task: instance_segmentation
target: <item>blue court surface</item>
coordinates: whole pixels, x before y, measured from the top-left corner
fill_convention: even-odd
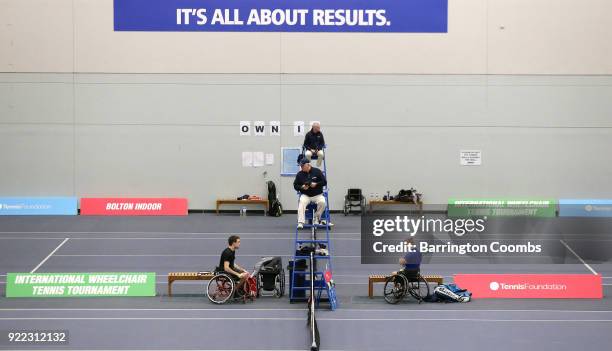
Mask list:
[[[237,262],[249,270],[261,256],[280,255],[286,267],[292,251],[294,234],[289,230],[295,223],[294,214],[276,218],[257,216],[239,217],[235,215],[191,214],[187,217],[113,217],[0,217],[0,296],[5,296],[6,272],[157,272],[157,296],[122,298],[0,298],[0,330],[69,330],[70,344],[52,349],[184,350],[306,350],[310,344],[306,304],[290,304],[288,298],[261,297],[252,303],[211,304],[205,296],[205,282],[174,282],[172,297],[167,295],[167,272],[211,270],[217,263],[229,234],[240,234],[243,243],[237,254]],[[563,264],[528,264],[494,265],[435,263],[423,264],[422,273],[442,275],[447,282],[457,273],[560,273],[603,274],[604,298],[600,300],[551,300],[477,299],[465,304],[418,303],[408,298],[398,305],[389,305],[382,299],[381,284],[375,285],[375,299],[367,297],[367,278],[369,274],[387,273],[398,268],[393,265],[360,265],[360,222],[357,216],[335,216],[335,227],[332,232],[334,276],[341,307],[333,312],[323,308],[316,311],[321,337],[321,350],[488,350],[606,350],[612,343],[612,304],[610,297],[612,282],[612,263],[588,263],[569,252]],[[22,347],[41,350],[45,347]]]

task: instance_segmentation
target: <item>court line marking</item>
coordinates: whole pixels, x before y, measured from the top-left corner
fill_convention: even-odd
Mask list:
[[[232,232],[234,231],[226,232],[143,232],[122,232],[90,231],[74,231],[72,232],[62,231],[3,231],[0,234],[146,234],[153,235],[157,234],[180,235],[223,235],[226,237],[231,234],[242,235],[285,235],[292,234],[289,232]],[[361,235],[361,232],[329,232],[338,235]]]
[[[35,273],[37,269],[41,267],[48,259],[64,245],[70,238],[65,238],[52,252],[35,267],[30,273]]]
[[[369,275],[369,273],[365,273],[364,275],[352,275],[334,274],[335,277],[351,277],[365,279],[363,278]],[[198,282],[194,281],[182,281],[180,280],[175,282],[175,284],[195,284]],[[156,274],[156,277],[162,277],[167,278],[167,273],[165,274]],[[452,278],[455,276],[451,275],[444,275],[441,277],[446,278]],[[602,279],[612,279],[612,277],[602,277]],[[0,274],[0,277],[5,277],[8,275],[4,274]],[[517,273],[520,274],[533,274],[535,273]],[[607,286],[612,285],[612,284],[603,284],[601,285]],[[486,273],[472,273],[475,274],[488,274]],[[55,255],[55,257],[61,256],[59,255]],[[548,274],[545,272],[541,274]],[[54,273],[52,272],[45,272],[48,273]],[[571,273],[569,274],[573,274],[575,273]],[[366,284],[365,281],[364,284]],[[540,274],[538,273],[535,274]]]
[[[198,257],[219,257],[219,254],[61,254],[54,257],[159,257],[191,257],[189,256]],[[240,254],[240,256],[251,257],[282,256],[280,257],[293,257],[292,255],[280,254]],[[534,258],[534,256],[506,255],[497,255],[492,258]],[[439,255],[435,258],[467,258],[472,256],[458,255]],[[361,258],[361,255],[332,255],[337,258]]]
[[[243,235],[252,235],[271,234],[275,235],[290,234],[292,232],[239,232],[235,231],[219,232],[167,232],[145,231],[0,231],[0,234],[170,234],[170,235],[174,234],[179,235],[183,234],[190,235],[228,235],[232,234]],[[332,230],[330,233],[341,235],[361,235],[361,232],[336,232]],[[499,236],[508,235],[508,233],[481,233],[480,236]],[[565,233],[564,235],[578,236],[579,237],[584,238],[584,233]],[[544,236],[559,235],[559,233],[537,233],[538,236]],[[607,233],[595,233],[594,236],[607,236]],[[436,232],[432,234],[438,234],[443,235],[449,233],[441,232]]]
[[[337,282],[334,284],[339,285],[365,285],[368,283],[364,282],[353,282],[349,283],[341,282]],[[178,282],[174,282],[174,284],[187,284],[185,285],[192,284],[199,284],[198,282],[176,281]],[[156,281],[156,284],[167,284],[167,281]],[[607,282],[606,284],[602,284],[602,286],[612,286],[612,283],[608,284]],[[0,284],[6,284],[6,281],[0,281]]]
[[[364,282],[346,283],[342,283],[336,282],[335,285],[365,285],[368,284]],[[157,281],[156,284],[161,285],[168,284],[166,281]],[[602,284],[602,286],[612,286],[612,284]],[[6,281],[0,281],[0,284],[6,284]],[[182,284],[198,284],[196,283],[188,283],[186,282]],[[177,283],[176,281],[175,284]]]
[[[335,285],[365,285],[368,283],[363,282],[361,283],[335,283]],[[156,284],[162,285],[165,284],[169,284],[165,281],[157,281]],[[6,284],[6,281],[0,281],[0,284]],[[602,284],[605,285],[612,285],[612,284]],[[189,283],[182,283],[185,284],[191,284]],[[196,283],[190,283],[193,284],[198,284]],[[175,284],[177,283],[176,281]]]
[[[261,320],[284,321],[304,321],[304,317],[38,317],[0,317],[0,320]],[[612,319],[557,319],[500,319],[468,318],[316,318],[320,321],[424,321],[455,321],[478,322],[534,322],[538,323],[543,322],[560,323],[595,322],[605,323],[612,322]]]
[[[135,237],[131,238],[117,237],[70,237],[70,239],[77,240],[227,240],[227,237],[218,237],[214,238],[208,237]],[[246,240],[294,240],[294,237],[258,237],[256,238],[243,238]],[[55,237],[51,238],[25,237],[0,237],[0,239],[6,239],[17,240],[22,239],[39,240],[64,239]],[[331,241],[360,241],[360,238],[330,238]]]
[[[568,245],[565,241],[560,239],[560,241],[576,258],[584,264],[586,268],[590,270],[594,275],[595,275],[599,274],[589,265]]]
[[[82,254],[59,254],[54,257],[219,257],[219,254]],[[272,256],[289,257],[293,257],[292,255],[278,254],[266,254],[262,255],[256,254],[240,254],[240,257],[263,257]],[[360,258],[360,255],[333,255],[333,257],[340,258]]]
[[[363,278],[368,275],[370,274],[368,273],[364,273],[363,275],[351,274],[334,274],[334,276],[339,277],[352,277]],[[167,277],[167,274],[156,274],[157,277]],[[612,276],[605,276],[601,278],[604,279],[612,279]],[[452,275],[445,275],[442,277],[447,278],[451,278],[454,276]],[[0,277],[5,277],[8,275],[4,274],[0,274]]]
[[[0,308],[0,311],[174,311],[210,311],[231,312],[271,311],[297,311],[304,312],[304,308],[212,308]],[[612,313],[612,310],[557,310],[535,309],[530,310],[526,309],[511,310],[505,309],[488,309],[484,310],[460,309],[431,309],[425,310],[403,309],[380,309],[342,308],[337,311],[383,312],[414,312],[418,313],[423,312],[490,312],[494,313],[503,312],[544,312],[567,313]]]

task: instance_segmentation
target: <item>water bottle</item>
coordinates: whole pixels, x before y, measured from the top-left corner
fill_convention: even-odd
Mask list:
[[[241,217],[246,217],[247,213],[247,211],[246,207],[243,206],[241,209],[240,214]]]

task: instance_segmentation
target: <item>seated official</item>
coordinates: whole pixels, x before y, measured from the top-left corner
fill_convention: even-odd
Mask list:
[[[240,237],[235,235],[231,235],[228,239],[228,247],[224,249],[221,255],[220,260],[219,266],[217,269],[218,271],[222,271],[226,273],[235,280],[239,281],[236,291],[242,291],[240,289],[245,282],[249,274],[247,271],[236,263],[235,262],[235,252],[240,246]]]
[[[422,254],[419,250],[419,247],[414,242],[413,238],[409,238],[404,241],[408,245],[412,245],[414,248],[414,252],[407,252],[404,256],[399,259],[399,264],[404,267],[401,271],[391,273],[394,275],[399,273],[402,274],[408,278],[413,278],[418,276],[420,272],[420,267],[422,259]]]
[[[326,206],[326,201],[323,192],[323,188],[327,183],[326,179],[322,172],[318,168],[312,167],[309,160],[304,157],[300,162],[301,169],[296,175],[294,182],[294,189],[300,193],[298,208],[298,228],[303,228],[305,221],[305,214],[306,208],[310,202],[316,203],[317,209],[313,219],[313,224],[327,224],[325,220],[320,220]]]
[[[323,134],[320,130],[320,125],[318,122],[314,122],[311,129],[305,136],[303,147],[305,150],[305,156],[307,160],[312,160],[313,155],[317,155],[317,167],[320,167],[325,155],[324,154],[323,149],[325,145]]]

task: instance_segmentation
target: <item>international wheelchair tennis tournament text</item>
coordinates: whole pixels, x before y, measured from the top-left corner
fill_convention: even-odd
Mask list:
[[[433,233],[437,232],[452,233],[459,237],[472,233],[481,233],[485,231],[486,219],[437,219],[421,217],[416,219],[406,216],[396,216],[395,219],[373,219],[372,224],[372,236],[381,237],[387,233],[404,233],[415,238],[420,233]],[[487,244],[478,244],[468,243],[456,244],[449,242],[441,244],[431,244],[424,240],[416,243],[408,242],[404,239],[399,244],[386,244],[381,241],[375,241],[372,248],[375,253],[406,253],[410,252],[433,253],[457,253],[461,255],[472,253],[542,253],[542,245],[529,242],[522,244],[503,244],[498,241],[493,241]]]

